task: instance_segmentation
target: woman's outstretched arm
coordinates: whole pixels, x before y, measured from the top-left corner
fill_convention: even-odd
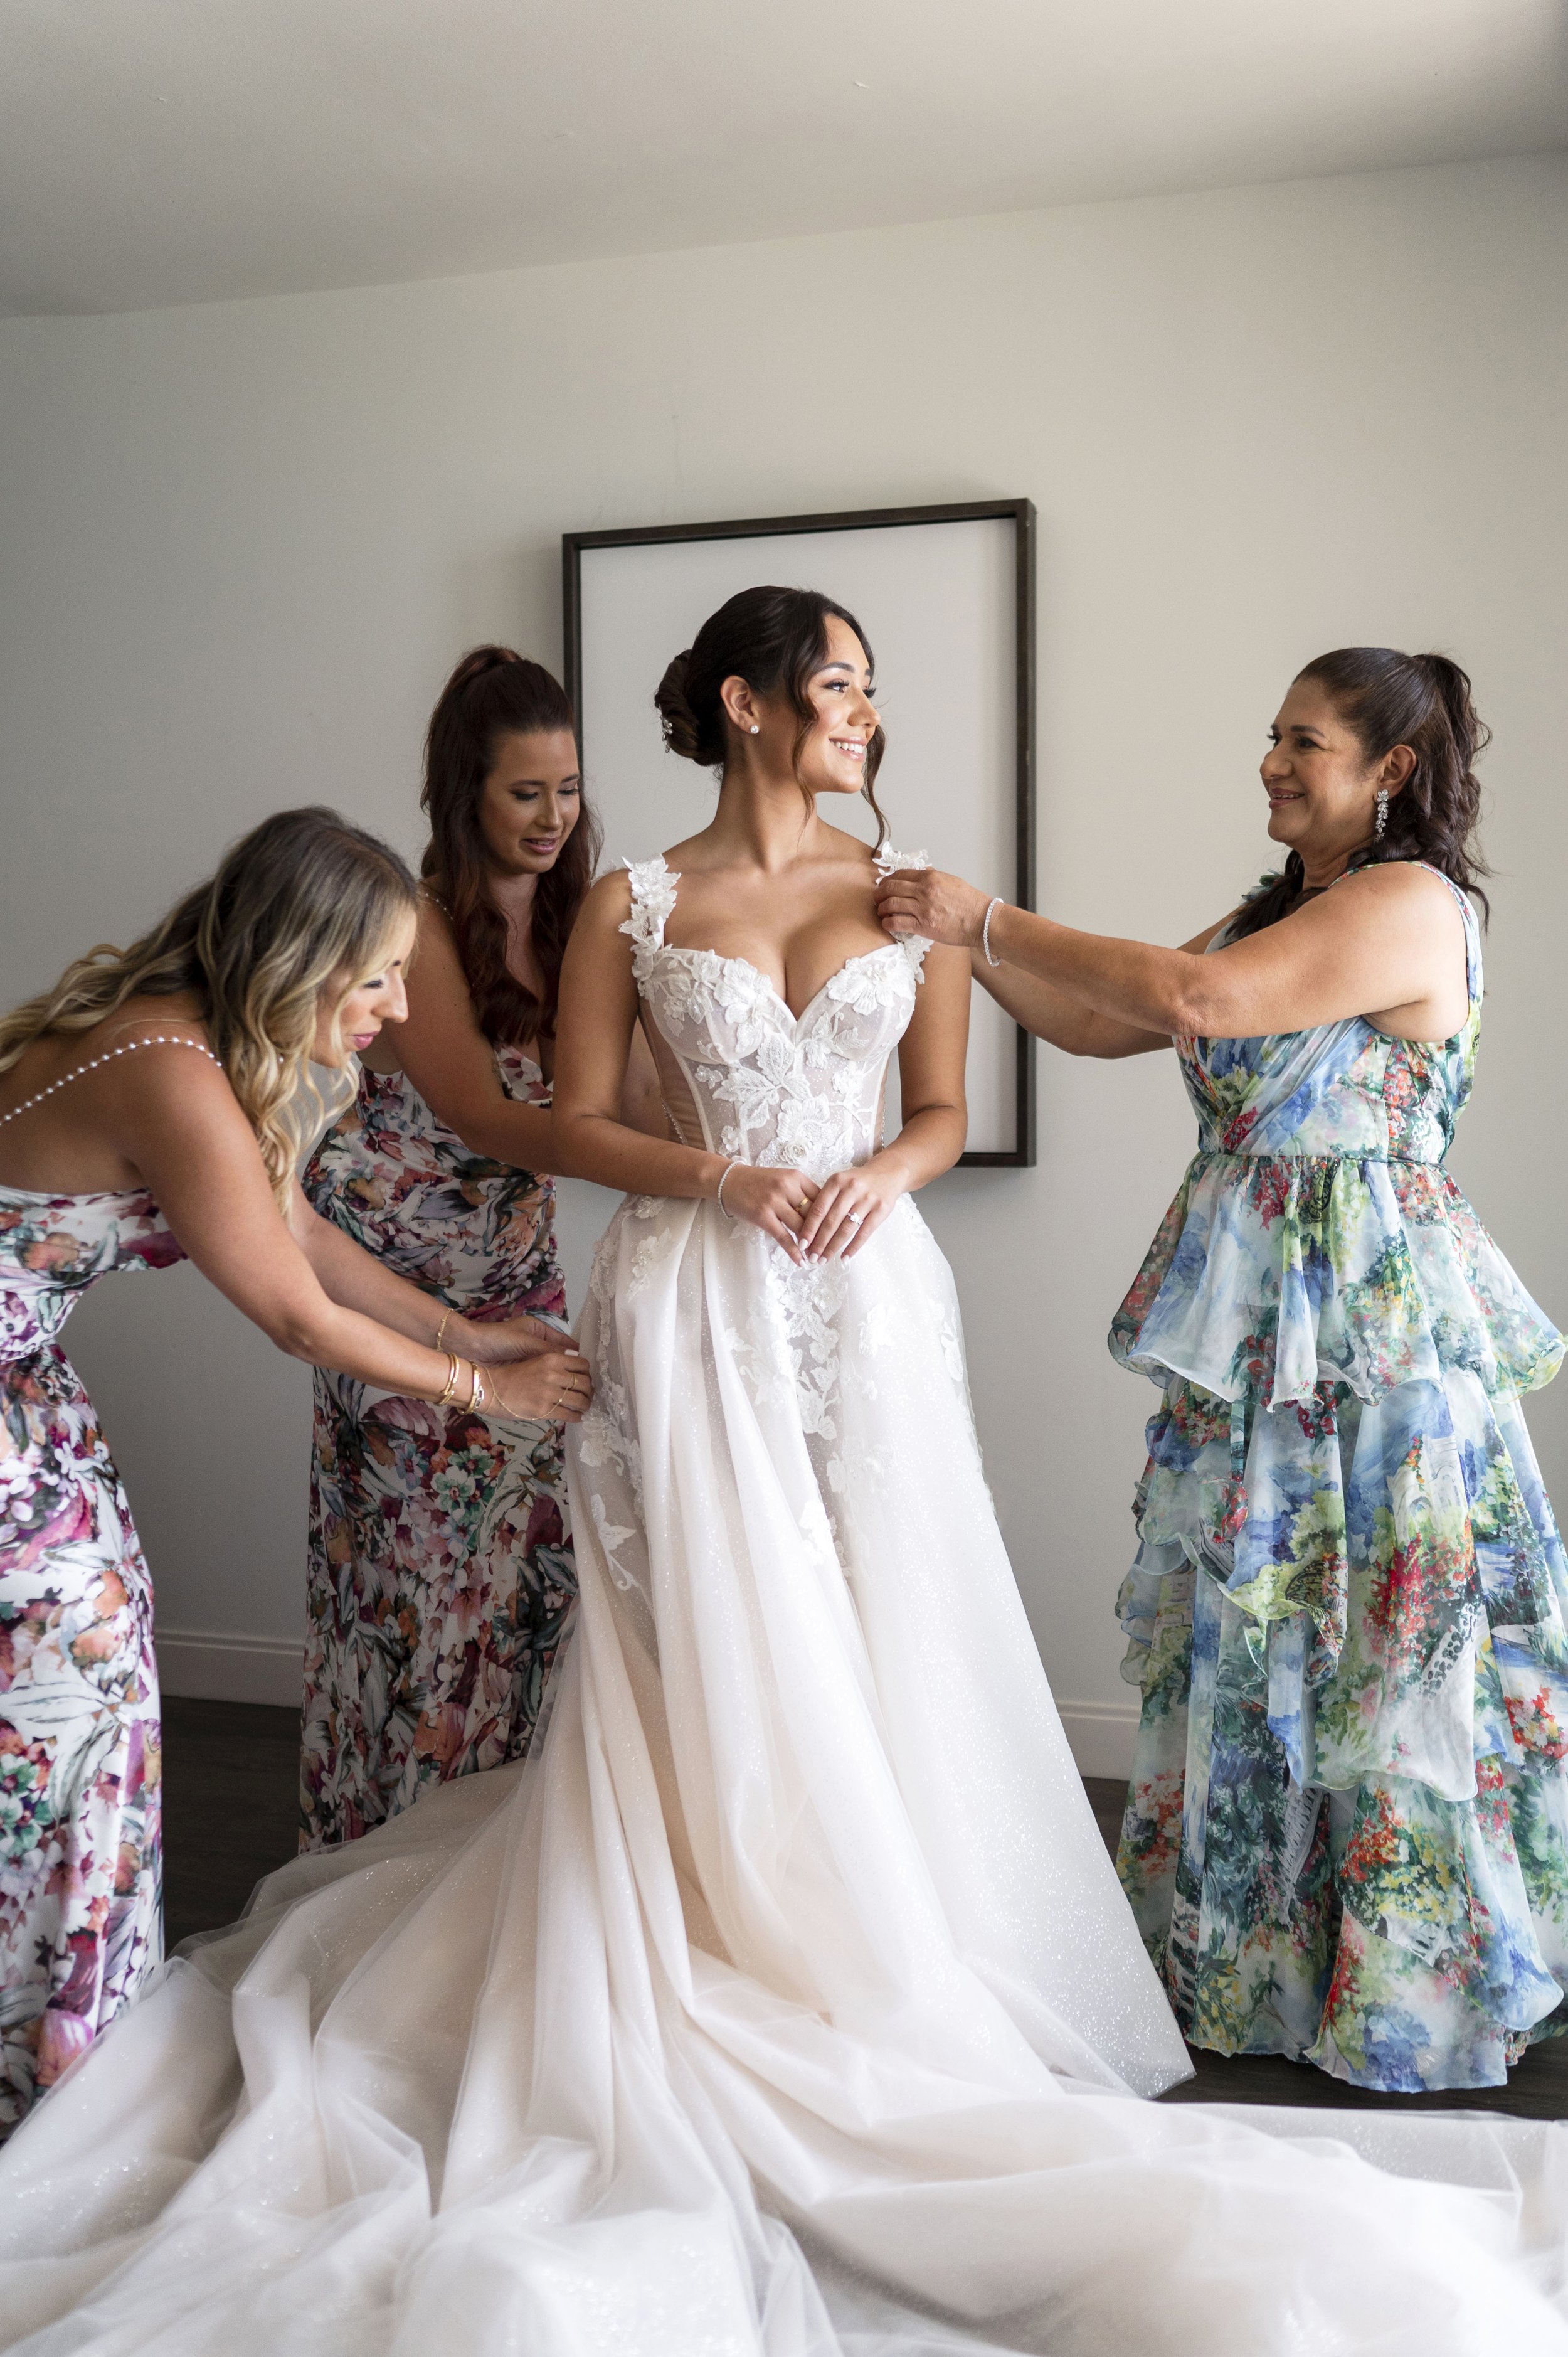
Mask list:
[[[1172,1035],[1096,1011],[1057,985],[1016,964],[1005,962],[993,968],[978,948],[971,955],[972,978],[1016,1021],[1029,1032],[1070,1054],[1101,1059],[1120,1059],[1172,1047]],[[1209,936],[1204,935],[1188,947],[1201,951]]]
[[[525,1313],[502,1319],[471,1322],[455,1311],[446,1315],[443,1302],[397,1274],[336,1225],[314,1211],[296,1184],[290,1228],[328,1298],[414,1340],[432,1340],[439,1325],[443,1345],[482,1365],[506,1363],[544,1351],[569,1349],[571,1340],[562,1330]]]
[[[285,1353],[402,1394],[431,1400],[440,1397],[450,1374],[447,1349],[473,1363],[514,1357],[502,1327],[486,1330],[453,1318],[437,1351],[433,1335],[442,1309],[417,1287],[383,1268],[346,1237],[338,1238],[327,1257],[338,1289],[360,1307],[334,1298],[306,1252],[281,1217],[249,1125],[222,1075],[206,1059],[161,1051],[154,1046],[114,1075],[109,1111],[115,1138],[152,1191],[174,1235],[201,1273]],[[552,1349],[486,1380],[498,1406],[511,1415],[575,1421],[590,1397],[585,1361]]]
[[[1209,954],[1203,953],[1212,931],[1179,950],[1081,932],[1011,906],[999,906],[991,917],[991,947],[1005,964],[1050,986],[1047,1019],[1064,999],[1127,1029],[1167,1036],[1243,1037],[1306,1028],[1360,1014],[1402,1037],[1442,1039],[1461,1028],[1467,1004],[1463,924],[1452,894],[1439,877],[1402,863],[1356,871],[1274,926]],[[979,944],[988,901],[974,887],[938,871],[905,871],[889,877],[878,889],[878,912],[890,932],[919,932],[973,951]],[[1060,1043],[1082,1054],[1107,1051],[1077,1044],[1072,1025]]]
[[[589,892],[572,934],[563,969],[553,1100],[554,1169],[624,1191],[689,1200],[716,1200],[724,1179],[724,1211],[762,1228],[798,1259],[802,1209],[817,1192],[814,1181],[793,1170],[727,1163],[726,1157],[632,1129],[622,1119],[624,1084],[639,1007],[629,942],[620,930],[630,910],[630,889],[624,873],[603,877]]]

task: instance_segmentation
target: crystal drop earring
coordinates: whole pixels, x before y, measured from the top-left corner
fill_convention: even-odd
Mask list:
[[[1388,818],[1389,791],[1385,786],[1378,790],[1376,796],[1376,818],[1375,834],[1376,839],[1380,841],[1385,834]]]

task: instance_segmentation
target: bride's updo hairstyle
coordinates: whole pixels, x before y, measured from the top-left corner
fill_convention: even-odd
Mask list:
[[[1469,677],[1457,664],[1440,653],[1407,654],[1385,647],[1339,649],[1315,659],[1296,676],[1320,683],[1361,745],[1369,767],[1402,743],[1415,753],[1415,766],[1402,788],[1389,798],[1385,834],[1356,854],[1353,866],[1420,860],[1438,870],[1490,912],[1478,878],[1489,873],[1475,841],[1482,792],[1473,765],[1491,736],[1474,708]],[[1231,928],[1231,939],[1256,933],[1286,915],[1305,884],[1305,864],[1293,849],[1283,870],[1251,899]]]
[[[669,663],[654,698],[670,750],[700,765],[722,770],[731,752],[732,727],[720,697],[725,680],[738,675],[758,696],[785,694],[800,722],[794,750],[796,762],[818,715],[809,696],[809,681],[828,659],[827,618],[838,618],[854,633],[873,671],[875,658],[865,632],[852,612],[818,591],[764,585],[737,593],[707,619],[690,647]],[[875,783],[886,739],[879,726],[867,744],[863,793],[878,821],[877,848],[886,840],[888,825],[875,794]],[[809,811],[815,810],[814,797],[803,787]]]
[[[438,697],[427,730],[422,803],[432,827],[420,871],[448,916],[478,1025],[490,1042],[520,1045],[553,1035],[561,968],[569,934],[593,877],[600,846],[597,823],[581,794],[578,818],[552,867],[538,877],[532,910],[531,938],[545,985],[542,1000],[508,969],[508,923],[491,897],[488,860],[479,821],[479,804],[505,735],[576,731],[574,710],[564,688],[546,668],[510,648],[492,644],[474,648],[459,661]]]
[[[318,1092],[309,1074],[321,998],[329,992],[337,1001],[376,973],[389,952],[396,926],[416,909],[417,888],[409,868],[391,847],[328,808],[309,807],[274,813],[230,849],[214,876],[188,893],[153,929],[125,950],[102,944],[70,964],[54,986],[0,1019],[0,1071],[7,1070],[40,1037],[84,1032],[137,996],[193,996],[211,1048],[255,1134],[279,1209],[288,1215],[295,1156]]]

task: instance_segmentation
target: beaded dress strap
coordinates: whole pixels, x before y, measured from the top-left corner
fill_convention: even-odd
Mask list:
[[[140,1048],[166,1044],[186,1046],[205,1056],[221,1070],[221,1062],[204,1043],[178,1035],[155,1035],[150,1038],[125,1042],[65,1074],[0,1117],[0,1126],[4,1126],[71,1082],[113,1060]]]

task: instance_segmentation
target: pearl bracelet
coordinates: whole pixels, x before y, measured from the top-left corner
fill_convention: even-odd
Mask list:
[[[988,906],[983,926],[983,948],[988,963],[993,967],[998,967],[1003,961],[993,953],[990,942],[990,929],[992,918],[996,909],[1006,905],[1000,895],[992,899]]]

